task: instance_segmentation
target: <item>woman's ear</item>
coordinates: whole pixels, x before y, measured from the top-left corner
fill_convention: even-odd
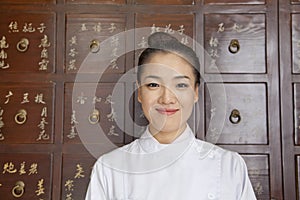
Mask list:
[[[140,92],[141,88],[140,90],[140,83],[139,85],[138,81],[136,81],[136,84],[138,96],[138,102],[142,103],[141,102],[141,90]]]
[[[196,85],[194,91],[195,95],[194,93],[194,103],[196,103],[199,99],[199,85]]]

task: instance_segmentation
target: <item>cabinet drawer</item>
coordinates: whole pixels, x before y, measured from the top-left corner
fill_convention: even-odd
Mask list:
[[[71,4],[125,4],[126,2],[126,0],[65,0],[66,3]]]
[[[51,182],[52,168],[52,154],[17,153],[19,154],[0,154],[0,165],[2,169],[2,173],[0,175],[0,191],[1,199],[18,199],[16,198],[25,199],[51,199],[52,181]]]
[[[270,197],[270,184],[269,163],[269,159],[268,155],[242,155],[246,163],[248,170],[248,174],[253,188],[255,193],[258,200],[262,200],[269,199]]]
[[[265,0],[237,0],[239,1],[233,0],[204,0],[204,4],[227,4],[225,5],[230,4],[265,4]]]
[[[292,40],[292,64],[293,62],[292,72],[298,74],[300,73],[300,30],[299,26],[300,18],[300,14],[293,14],[291,15],[292,21],[292,35],[291,33]]]
[[[294,104],[294,121],[295,139],[295,143],[296,145],[300,145],[300,85],[299,83],[295,83],[293,86]]]
[[[135,3],[138,4],[145,4],[162,5],[194,5],[195,3],[195,1],[193,0],[170,0],[166,1],[156,0],[135,0]]]
[[[205,49],[212,59],[205,67],[205,73],[218,73],[218,69],[220,73],[266,73],[266,51],[265,53],[266,46],[265,15],[261,14],[205,14]]]
[[[84,59],[86,64],[87,62],[91,67],[84,71],[84,73],[91,73],[98,72],[100,68],[104,69],[103,71],[111,73],[124,73],[125,67],[125,56],[120,56],[125,52],[122,52],[126,45],[125,40],[116,34],[125,31],[125,23],[126,19],[124,15],[107,15],[85,14],[71,14],[67,15],[66,24],[66,28],[67,32],[66,37],[66,55],[65,71],[68,73],[74,73],[78,72]],[[106,66],[102,66],[99,61],[102,50],[108,51],[112,52],[110,54],[109,61]],[[100,55],[93,59],[85,60],[89,54],[97,54]],[[108,38],[109,42],[102,46],[102,42]]]
[[[38,72],[43,73],[47,72],[49,73],[54,71],[54,65],[55,35],[55,14],[53,13],[44,14],[32,13],[0,13],[0,20],[0,73],[11,72]]]
[[[14,0],[13,2],[10,0],[3,0],[0,2],[0,6],[2,4],[41,4],[50,3],[54,3],[57,1],[55,0]]]
[[[103,143],[104,140],[95,141],[94,139],[88,139],[96,135],[100,137],[104,137],[113,143],[122,144],[124,143],[124,115],[125,111],[124,107],[125,97],[124,86],[122,83],[118,83],[118,102],[112,98],[113,91],[116,85],[112,83],[77,83],[75,86],[71,83],[65,83],[65,102],[64,143],[81,143],[81,141],[89,143]],[[96,87],[96,92],[92,89]],[[73,108],[72,105],[72,100],[73,102]]]
[[[0,143],[53,143],[53,122],[54,114],[53,116],[54,102],[54,85],[45,83],[26,83],[22,84],[2,83],[0,85]]]
[[[72,154],[64,154],[63,156],[62,183],[62,190],[61,188],[62,194],[61,199],[84,199],[85,197],[88,186],[90,180],[90,176],[92,169],[93,166],[96,160],[95,158],[89,155],[79,154],[74,155]]]
[[[206,123],[207,131],[206,136],[212,137],[213,136],[217,138],[218,143],[225,144],[266,144],[268,141],[267,126],[267,96],[266,85],[262,83],[260,84],[237,84],[225,83],[224,86],[226,96],[225,111],[226,114],[223,129],[221,134],[214,133],[215,127],[219,127],[219,123],[224,123],[222,122],[217,122],[218,124],[210,124],[210,120],[215,117],[220,117],[219,110],[211,105],[211,99],[220,97],[217,89],[221,85],[219,84],[210,83],[206,85],[205,92]]]

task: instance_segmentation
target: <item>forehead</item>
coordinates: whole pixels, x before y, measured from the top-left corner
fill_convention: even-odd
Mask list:
[[[158,75],[164,77],[169,77],[181,75],[187,76],[191,78],[191,79],[194,78],[192,66],[184,59],[178,55],[171,53],[160,52],[152,55],[147,61],[144,65],[142,76],[145,75],[151,75],[153,74]]]

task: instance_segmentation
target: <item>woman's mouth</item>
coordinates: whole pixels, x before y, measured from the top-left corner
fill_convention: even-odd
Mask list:
[[[169,115],[167,116],[175,114],[178,110],[179,112],[179,109],[173,109],[167,108],[169,109],[165,108],[157,108],[156,110],[161,114],[165,115]]]

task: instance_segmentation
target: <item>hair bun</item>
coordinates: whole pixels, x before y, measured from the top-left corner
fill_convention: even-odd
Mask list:
[[[149,47],[163,47],[169,44],[172,44],[180,42],[174,37],[169,34],[162,32],[156,32],[151,35],[150,35],[148,39],[148,43]]]

